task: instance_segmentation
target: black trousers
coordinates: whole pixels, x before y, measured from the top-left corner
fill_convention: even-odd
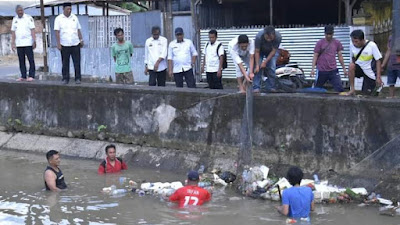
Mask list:
[[[72,56],[73,63],[75,72],[75,80],[81,80],[81,76],[80,53],[80,46],[79,44],[76,46],[62,46],[61,50],[62,66],[62,72],[63,80],[69,81],[70,77],[70,70],[69,72],[70,66],[70,57]]]
[[[28,46],[26,47],[17,47],[17,52],[19,60],[19,64],[21,75],[22,78],[26,79],[27,72],[25,60],[25,56],[27,56],[29,63],[29,77],[35,78],[35,64],[34,59],[33,50],[32,46]]]
[[[196,84],[194,76],[193,71],[191,68],[190,70],[183,72],[178,73],[174,73],[174,77],[176,85],[176,87],[183,87],[183,79],[185,79],[186,83],[188,88],[196,88]]]
[[[149,86],[165,86],[166,84],[166,68],[165,70],[158,72],[151,70],[149,70]]]
[[[213,73],[207,72],[206,71],[207,81],[210,89],[223,89],[222,80],[222,76],[220,77],[217,76],[217,72],[211,72]]]

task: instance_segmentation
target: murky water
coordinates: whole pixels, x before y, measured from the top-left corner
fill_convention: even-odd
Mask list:
[[[118,179],[121,175],[101,176],[97,176],[98,161],[62,158],[61,167],[64,173],[69,189],[58,194],[49,193],[43,190],[43,171],[46,165],[45,156],[24,153],[5,151],[0,151],[0,224],[104,224],[180,224],[231,225],[286,224],[285,218],[277,214],[274,208],[276,203],[268,201],[257,200],[246,198],[242,200],[229,200],[233,197],[243,198],[228,188],[215,191],[211,202],[194,211],[187,211],[174,208],[172,204],[164,201],[157,197],[149,196],[140,197],[134,194],[129,194],[123,197],[112,197],[101,193],[101,189],[112,184],[119,184]],[[333,224],[400,225],[399,217],[379,216],[377,207],[361,208],[355,205],[317,205],[316,210],[312,215],[312,224]],[[136,168],[131,168],[122,175],[137,180],[158,181],[184,181],[184,175]]]

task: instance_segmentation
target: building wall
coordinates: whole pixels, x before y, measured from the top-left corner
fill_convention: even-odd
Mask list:
[[[0,21],[0,56],[2,56],[16,54],[16,52],[12,51],[11,40],[11,29],[12,19],[8,18]],[[35,20],[35,24],[36,42],[37,46],[35,50],[34,49],[34,53],[42,54],[43,53],[42,34],[41,32],[43,27],[40,20]]]

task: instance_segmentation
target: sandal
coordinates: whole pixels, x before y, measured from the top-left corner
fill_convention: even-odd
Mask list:
[[[27,79],[23,78],[19,78],[15,81],[25,81]]]
[[[344,96],[355,96],[355,92],[343,92],[339,93],[339,95]]]
[[[30,77],[26,80],[29,82],[35,81],[34,80],[34,78]]]

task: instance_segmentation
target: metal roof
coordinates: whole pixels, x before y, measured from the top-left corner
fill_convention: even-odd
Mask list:
[[[282,36],[282,47],[290,52],[290,62],[294,63],[295,61],[304,71],[306,76],[310,75],[311,71],[314,49],[316,42],[324,37],[324,27],[305,27],[301,28],[277,28],[276,30],[280,32]],[[223,43],[224,47],[228,50],[228,43],[235,37],[242,34],[246,34],[250,38],[254,39],[256,35],[263,28],[257,28],[218,29],[218,40]],[[334,37],[340,41],[344,48],[343,55],[346,66],[350,63],[350,27],[335,27],[335,32]],[[228,68],[224,72],[223,76],[226,78],[236,78],[235,71],[235,67],[231,57],[228,52],[227,62],[228,60]],[[208,30],[200,30],[201,48],[202,54],[204,54],[203,50],[208,40]],[[338,68],[342,76],[343,72],[339,62],[337,62]],[[342,80],[346,80],[347,78],[342,77]]]
[[[15,10],[16,5],[22,5],[25,9],[25,13],[34,16],[40,16],[40,0],[18,0],[16,1],[0,1],[0,16],[7,17],[13,17],[16,15]],[[131,12],[128,10],[112,5],[109,5],[109,16],[129,15]],[[103,16],[102,6],[97,6],[93,4],[88,4],[88,14],[91,16]],[[51,7],[45,7],[45,16],[52,16],[52,11]],[[80,14],[85,13],[85,5],[81,4],[79,7]],[[62,11],[62,6],[57,6],[55,6],[55,15],[58,15],[58,11],[63,12]],[[52,6],[48,4],[57,2],[59,3],[62,1],[54,1],[44,0],[45,5]],[[76,5],[72,7],[72,13],[77,14],[77,9]],[[70,0],[77,2],[77,1],[84,2],[95,2],[97,1]],[[58,7],[61,9],[58,10]]]
[[[16,6],[18,5],[22,5],[23,7],[27,7],[33,4],[40,3],[40,1],[38,0],[19,0],[15,1],[0,1],[0,16],[7,17],[12,17],[16,15],[15,10]]]

